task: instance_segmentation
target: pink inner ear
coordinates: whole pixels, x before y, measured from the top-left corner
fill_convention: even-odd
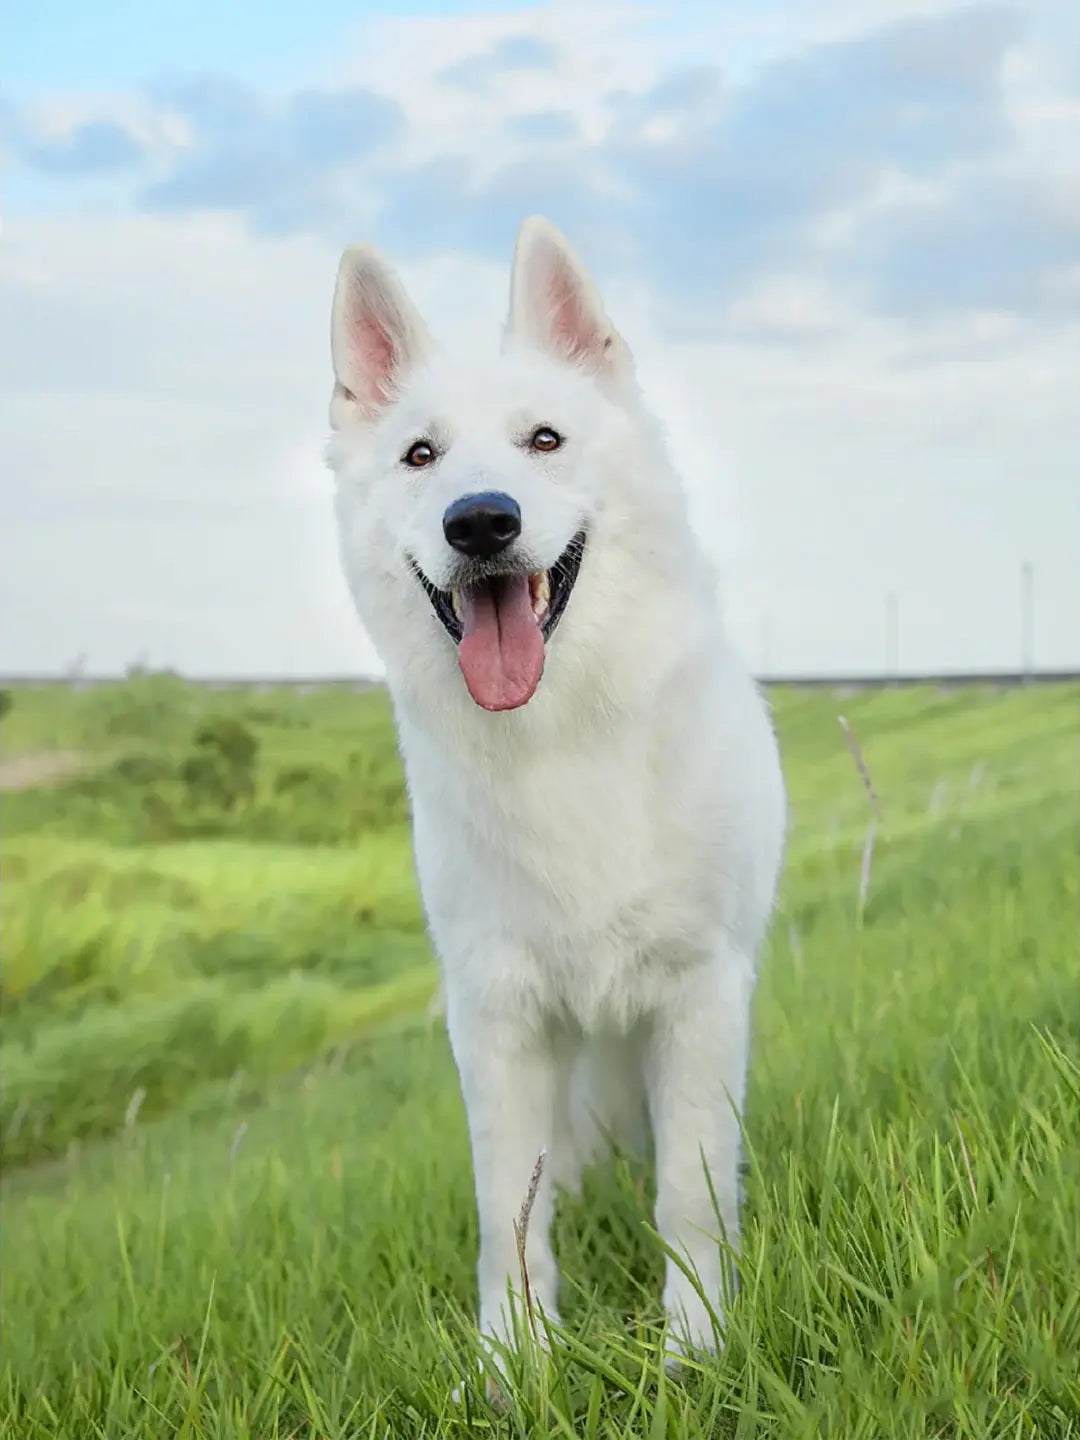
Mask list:
[[[373,314],[369,312],[358,317],[356,324],[356,338],[357,358],[370,390],[369,398],[374,403],[383,403],[389,396],[390,382],[395,366],[395,351],[391,337],[386,327]]]
[[[379,298],[359,287],[353,298],[350,315],[349,338],[353,354],[353,368],[356,380],[358,401],[373,409],[384,406],[391,397],[394,374],[400,362],[399,348],[392,325],[379,302]]]
[[[553,265],[548,284],[549,311],[553,337],[572,359],[595,358],[602,347],[602,336],[583,299],[577,279],[569,267],[559,260]]]

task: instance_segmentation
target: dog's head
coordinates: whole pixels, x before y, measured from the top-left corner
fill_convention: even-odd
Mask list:
[[[573,629],[575,584],[590,565],[591,539],[614,490],[641,456],[632,360],[579,261],[552,225],[536,217],[521,226],[513,262],[510,307],[501,357],[489,370],[465,372],[439,352],[391,267],[369,246],[350,247],[341,260],[332,312],[333,399],[330,462],[339,477],[338,508],[345,568],[361,615],[393,677],[435,666],[454,653],[472,700],[487,710],[512,710],[529,702],[537,687],[556,628]]]

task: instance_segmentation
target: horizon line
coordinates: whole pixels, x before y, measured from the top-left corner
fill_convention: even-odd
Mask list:
[[[75,670],[0,674],[0,686],[71,685],[92,686],[112,684],[154,676],[171,676],[188,683],[235,688],[262,686],[281,688],[354,686],[364,688],[385,688],[385,677],[334,674],[304,675],[253,673],[249,675],[230,673],[186,673],[173,668],[132,667],[122,672],[84,672]],[[1028,669],[825,672],[799,672],[753,673],[754,681],[763,685],[820,687],[854,685],[982,684],[1064,683],[1080,680],[1080,666]]]

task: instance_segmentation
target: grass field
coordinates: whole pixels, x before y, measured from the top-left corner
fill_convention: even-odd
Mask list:
[[[2,1440],[271,1440],[474,1435],[548,1437],[1080,1437],[1080,853],[1080,687],[773,695],[795,816],[782,904],[761,969],[749,1103],[744,1256],[722,1358],[670,1378],[662,1366],[658,1300],[663,1254],[648,1227],[649,1176],[623,1161],[594,1177],[586,1204],[560,1208],[556,1235],[566,1274],[565,1322],[550,1365],[507,1359],[511,1380],[493,1397],[474,1371],[473,1279],[476,1239],[463,1113],[444,1032],[427,1011],[435,980],[410,867],[405,800],[383,694],[211,692],[154,675],[102,690],[15,689],[3,721],[4,757],[64,751],[70,774],[3,795],[3,1216]],[[865,914],[855,913],[867,803],[836,719],[839,708],[853,724],[883,805]]]

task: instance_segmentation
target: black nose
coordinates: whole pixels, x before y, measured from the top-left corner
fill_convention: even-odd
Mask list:
[[[443,528],[447,542],[462,554],[474,558],[490,558],[505,550],[521,533],[521,514],[519,506],[509,495],[496,491],[461,497],[450,505],[444,513]]]

